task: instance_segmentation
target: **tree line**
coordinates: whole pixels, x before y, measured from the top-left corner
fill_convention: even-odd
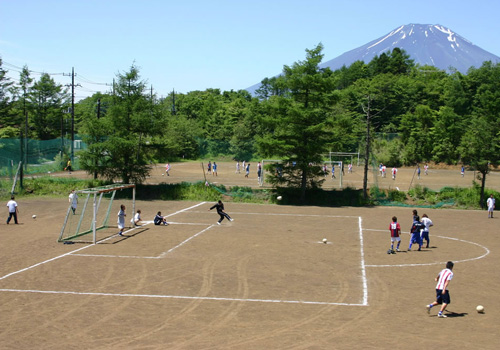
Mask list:
[[[370,156],[389,166],[411,165],[426,162],[469,165],[480,172],[483,190],[487,173],[497,164],[500,129],[499,107],[500,65],[485,61],[480,68],[471,67],[466,75],[452,69],[448,73],[434,67],[416,65],[404,51],[397,48],[377,56],[368,63],[359,61],[334,71],[321,67],[323,46],[319,43],[315,48],[306,50],[306,59],[284,67],[281,75],[263,79],[254,96],[245,90],[229,91],[210,89],[158,98],[140,75],[140,69],[133,64],[127,72],[118,73],[112,92],[95,94],[75,104],[75,127],[90,147],[80,154],[82,168],[98,176],[140,182],[148,175],[150,163],[224,155],[240,160],[256,158],[278,158],[283,160],[283,174],[274,183],[297,186],[303,190],[321,186],[319,174],[323,154],[330,151],[355,152],[366,150],[366,141],[370,139]],[[34,81],[25,65],[18,84],[13,84],[6,76],[0,60],[0,138],[17,137],[28,121],[28,137],[44,140],[63,135],[69,102],[69,92],[46,74]]]

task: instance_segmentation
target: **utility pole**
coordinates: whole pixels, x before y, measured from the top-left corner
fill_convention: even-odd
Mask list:
[[[74,91],[75,87],[75,81],[74,83],[75,78],[74,67],[72,67],[71,78],[72,78],[71,87],[71,145],[70,158],[72,165],[74,162],[74,103],[75,95]],[[82,86],[79,84],[77,84],[77,86]],[[62,74],[65,75],[70,75],[68,74]]]
[[[371,98],[368,94],[368,102],[366,107],[362,105],[364,111],[366,115],[366,136],[365,159],[364,169],[363,186],[363,196],[364,200],[367,200],[368,196],[367,189],[367,181],[369,160],[370,146],[370,125],[371,113],[370,108]]]

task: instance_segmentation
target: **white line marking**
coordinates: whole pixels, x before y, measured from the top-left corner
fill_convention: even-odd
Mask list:
[[[192,239],[196,237],[205,232],[213,227],[214,227],[214,225],[210,225],[210,226],[203,230],[188,238],[174,247],[165,252],[161,253],[158,257],[158,258],[162,258],[179,247],[180,247]]]
[[[271,216],[284,216],[305,217],[311,217],[332,218],[358,218],[358,216],[348,216],[332,215],[310,214],[299,214],[277,213],[261,213],[239,212],[235,212],[231,211],[231,215],[250,215]],[[193,211],[193,213],[207,213],[205,212],[197,211]]]
[[[56,260],[67,256],[72,254],[83,250],[93,246],[94,245],[88,245],[77,249],[55,257],[41,262],[28,267],[8,274],[1,277],[0,276],[0,280],[2,280],[14,275],[21,273],[42,265]],[[172,214],[171,214],[167,216],[172,216],[179,213],[183,212],[201,205],[205,204],[207,202],[201,202],[201,203],[191,206],[191,207],[180,210]],[[99,243],[101,243],[113,238],[117,236],[117,234],[100,241]],[[125,233],[132,231],[134,229],[131,229],[124,232]]]
[[[123,258],[142,259],[157,259],[160,257],[141,256],[129,256],[113,255],[109,255],[89,254],[76,254],[74,253],[70,255],[72,256],[91,257],[111,258]]]
[[[84,292],[60,291],[27,290],[18,289],[0,289],[1,292],[23,292],[30,293],[53,294],[81,295],[94,296],[130,297],[155,298],[177,299],[200,300],[227,301],[251,302],[272,303],[304,304],[319,305],[357,306],[368,306],[364,304],[341,303],[331,302],[310,301],[300,300],[296,301],[292,300],[266,299],[238,298],[209,297],[195,296],[186,296],[164,295],[133,294],[102,293]]]
[[[473,242],[456,238],[448,237],[444,236],[432,235],[435,237],[452,240],[458,241],[460,242],[472,244],[480,247],[485,250],[484,254],[480,256],[472,258],[459,260],[455,260],[454,263],[466,262],[471,261],[482,259],[490,253],[490,250],[486,247],[480,244]],[[384,265],[365,265],[368,267],[401,267],[416,266],[420,266],[441,265],[446,264],[446,262],[435,262],[431,263],[422,263],[406,264]]]
[[[363,292],[363,301],[362,305],[368,305],[368,292],[367,281],[365,264],[364,253],[363,231],[362,224],[362,218],[358,216],[359,234],[360,243],[361,267],[362,278]]]

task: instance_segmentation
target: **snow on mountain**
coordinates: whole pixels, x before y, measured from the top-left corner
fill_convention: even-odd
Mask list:
[[[388,34],[321,64],[321,67],[329,67],[333,70],[340,68],[344,65],[348,66],[359,59],[367,63],[376,56],[389,51],[396,47],[404,49],[417,64],[434,66],[440,69],[448,71],[453,68],[465,74],[471,66],[480,67],[484,61],[500,62],[500,57],[486,51],[477,46],[448,28],[438,24],[434,25],[410,24],[398,27]]]
[[[356,61],[360,60],[369,63],[373,58],[389,51],[396,47],[403,49],[416,64],[434,66],[443,70],[450,71],[454,69],[465,74],[470,67],[480,67],[484,61],[491,61],[495,63],[500,63],[500,57],[482,49],[448,28],[438,24],[410,24],[400,26],[387,34],[364,45],[347,52],[331,60],[325,62],[320,65],[321,68],[330,67],[333,71],[344,66],[349,66]],[[259,83],[246,89],[253,94],[261,83]]]

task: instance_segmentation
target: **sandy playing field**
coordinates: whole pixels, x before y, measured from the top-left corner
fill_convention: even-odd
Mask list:
[[[226,211],[236,220],[216,225],[218,214],[208,210],[213,203],[178,201],[138,201],[135,206],[142,210],[144,220],[150,221],[158,209],[168,216],[169,226],[146,225],[126,232],[124,237],[116,236],[116,228],[106,231],[97,245],[79,243],[68,245],[56,243],[68,205],[67,199],[19,199],[20,225],[0,223],[0,349],[386,349],[497,349],[499,344],[500,302],[495,295],[499,285],[496,267],[499,261],[498,218],[488,219],[485,211],[419,209],[419,214],[427,213],[433,221],[430,249],[408,252],[408,232],[411,222],[411,208],[334,208],[226,203]],[[435,277],[449,259],[455,262],[455,276],[450,285],[451,301],[446,319],[436,318],[436,308],[428,315],[424,306],[435,299]],[[393,214],[398,217],[404,232],[401,253],[386,255],[390,243],[388,227]],[[229,162],[211,182],[233,182],[226,185],[258,183],[254,173],[249,180],[229,169]],[[179,181],[181,172],[188,181],[203,177],[200,167],[174,163],[168,181]],[[431,173],[420,181],[439,187],[438,173]],[[405,169],[396,180],[378,179],[404,188]],[[148,181],[166,181],[159,167]],[[453,171],[448,178],[471,183],[471,173],[463,179]],[[478,304],[485,305],[485,314],[478,314],[475,309]],[[117,202],[112,212],[112,220],[116,222]]]
[[[246,186],[254,188],[260,187],[257,178],[257,163],[252,162],[249,177],[245,178],[245,172],[236,173],[235,162],[219,162],[217,176],[207,174],[206,162],[203,163],[203,171],[201,162],[187,162],[183,163],[171,163],[170,177],[166,175],[164,165],[158,165],[154,167],[146,183],[175,183],[185,181],[189,182],[206,181],[223,184],[227,187],[236,186]],[[473,171],[466,171],[462,178],[459,167],[449,167],[436,169],[431,166],[428,171],[428,175],[424,175],[423,166],[419,180],[415,168],[398,168],[396,179],[392,179],[389,168],[386,177],[381,177],[377,171],[369,170],[368,187],[375,186],[382,188],[398,189],[405,192],[417,185],[435,190],[439,190],[446,186],[470,187],[477,173]],[[348,173],[346,168],[341,182],[339,170],[336,171],[336,179],[332,179],[330,173],[325,179],[323,189],[349,187],[361,189],[363,185],[363,166],[353,166],[353,173]],[[494,171],[488,174],[487,178],[486,187],[500,191],[500,172]],[[87,178],[91,178],[81,170],[71,174],[60,172],[51,176],[57,176]],[[270,187],[267,183],[263,183],[264,188]]]

